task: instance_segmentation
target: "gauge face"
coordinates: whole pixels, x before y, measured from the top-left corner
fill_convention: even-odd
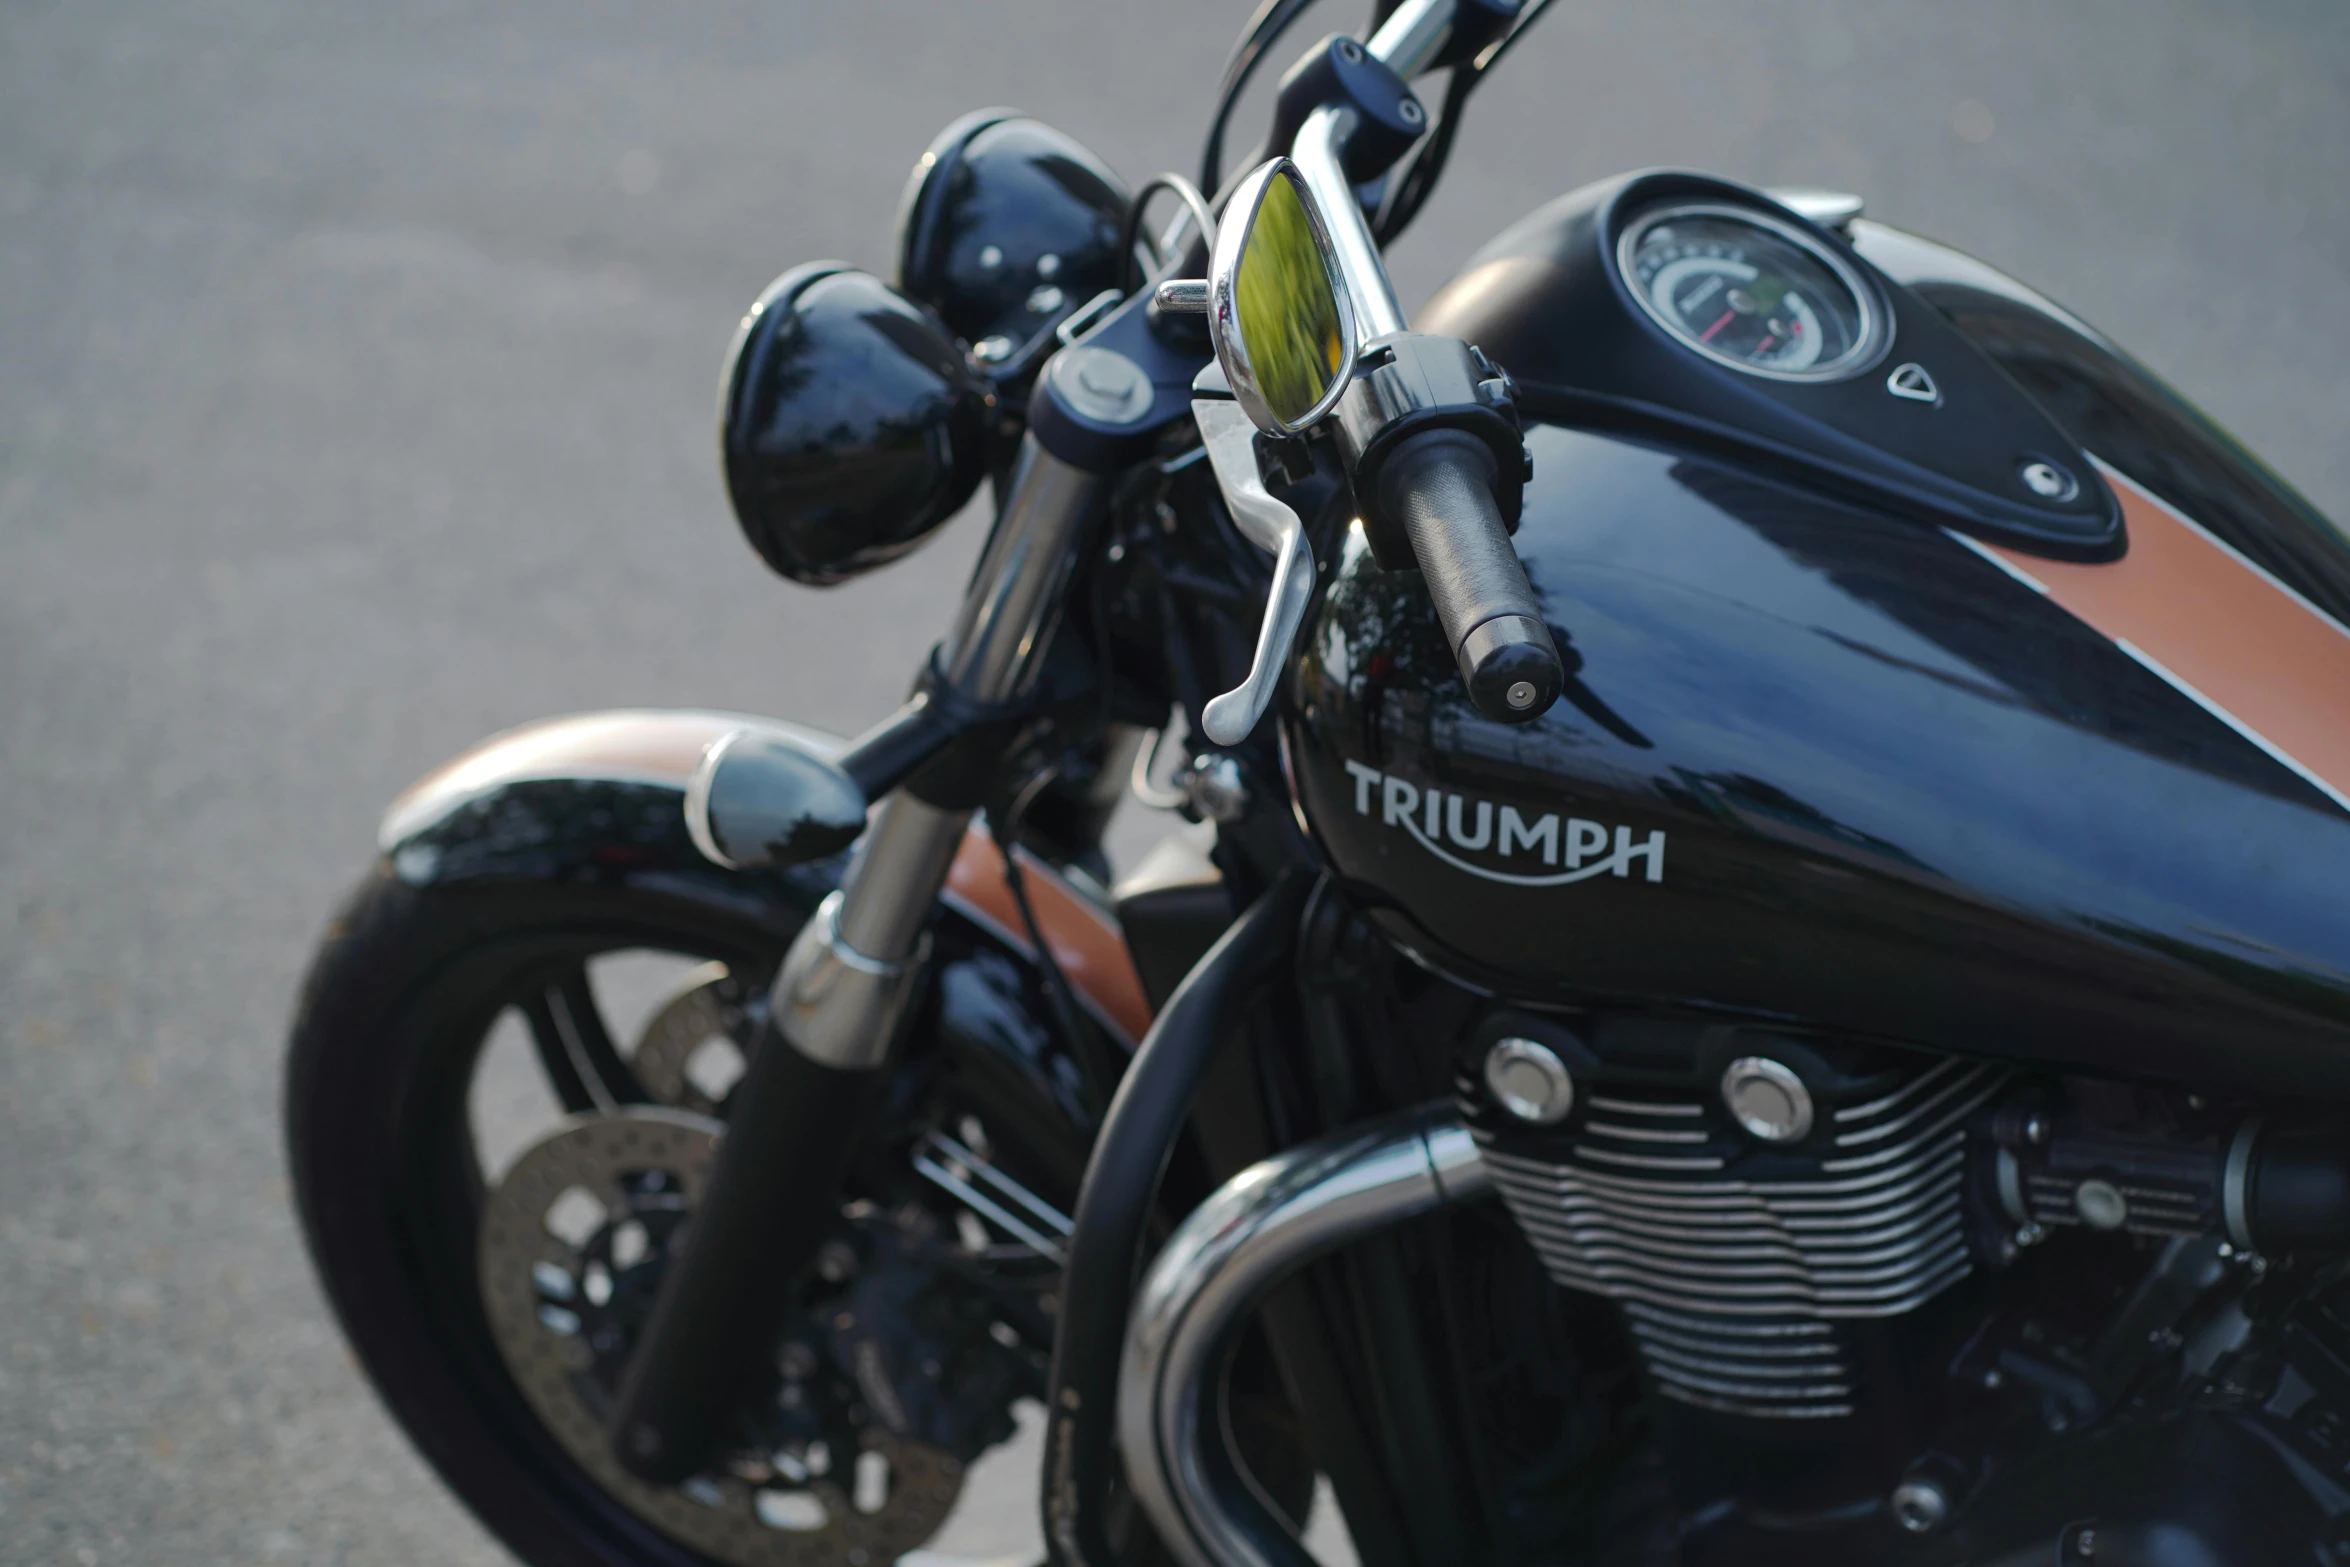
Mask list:
[[[1618,261],[1639,302],[1673,335],[1701,354],[1755,375],[1794,380],[1836,379],[1866,367],[1882,347],[1884,313],[1871,291],[1850,266],[1800,230],[1757,212],[1709,205],[1670,208],[1644,216],[1625,231]]]

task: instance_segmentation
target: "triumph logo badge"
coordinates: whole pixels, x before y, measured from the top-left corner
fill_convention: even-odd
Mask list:
[[[1428,851],[1455,868],[1488,881],[1531,887],[1563,885],[1607,874],[1629,878],[1636,863],[1642,864],[1648,882],[1662,882],[1667,834],[1660,828],[1637,840],[1633,829],[1550,812],[1528,818],[1515,807],[1413,783],[1350,760],[1345,765],[1354,782],[1354,807],[1359,815],[1377,818],[1383,826],[1401,829]],[[1493,863],[1472,862],[1465,853]]]

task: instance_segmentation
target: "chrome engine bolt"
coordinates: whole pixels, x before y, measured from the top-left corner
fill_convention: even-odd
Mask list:
[[[2084,1181],[2077,1187],[2074,1196],[2075,1209],[2084,1222],[2092,1228],[2109,1231],[2121,1229],[2129,1219],[2129,1205],[2123,1192],[2110,1181],[2092,1178]]]
[[[1798,1074],[1779,1062],[1765,1057],[1742,1057],[1730,1063],[1721,1080],[1722,1099],[1733,1117],[1748,1133],[1765,1142],[1781,1144],[1797,1142],[1811,1130],[1814,1118],[1813,1099]]]
[[[1181,786],[1188,802],[1201,817],[1220,823],[1238,821],[1249,809],[1251,796],[1243,770],[1235,758],[1217,753],[1207,753],[1193,758]]]
[[[1521,1121],[1539,1125],[1555,1125],[1568,1117],[1574,1102],[1574,1083],[1568,1068],[1555,1052],[1537,1041],[1512,1036],[1495,1043],[1485,1059],[1483,1074],[1487,1086],[1503,1109]]]
[[[1896,1519],[1905,1531],[1915,1534],[1928,1533],[1939,1527],[1948,1519],[1951,1509],[1949,1497],[1940,1484],[1930,1477],[1914,1476],[1903,1481],[1892,1493],[1891,1507]]]

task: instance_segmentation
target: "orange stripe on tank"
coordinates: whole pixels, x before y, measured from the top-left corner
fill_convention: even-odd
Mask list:
[[[1151,1011],[1124,938],[1112,917],[1025,850],[1017,850],[1028,898],[1051,953],[1070,984],[1131,1045],[1142,1038],[1151,1023]],[[946,893],[994,926],[1006,938],[1028,949],[1025,925],[1005,881],[1002,852],[985,828],[975,823],[966,833],[951,864]]]
[[[2128,535],[2128,551],[2120,560],[2092,565],[2058,562],[1971,540],[1973,545],[2102,633],[2350,811],[2350,631],[2127,476],[2099,464],[2122,509]]]

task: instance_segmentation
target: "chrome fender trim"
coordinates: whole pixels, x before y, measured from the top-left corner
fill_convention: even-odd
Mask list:
[[[1492,1191],[1492,1181],[1468,1132],[1449,1108],[1438,1103],[1369,1122],[1283,1152],[1236,1175],[1180,1224],[1148,1272],[1126,1331],[1116,1420],[1128,1483],[1157,1532],[1186,1567],[1293,1567],[1303,1553],[1268,1540],[1252,1520],[1262,1515],[1217,1452],[1222,1440],[1205,1405],[1239,1328],[1279,1283],[1307,1263],[1376,1230]]]

